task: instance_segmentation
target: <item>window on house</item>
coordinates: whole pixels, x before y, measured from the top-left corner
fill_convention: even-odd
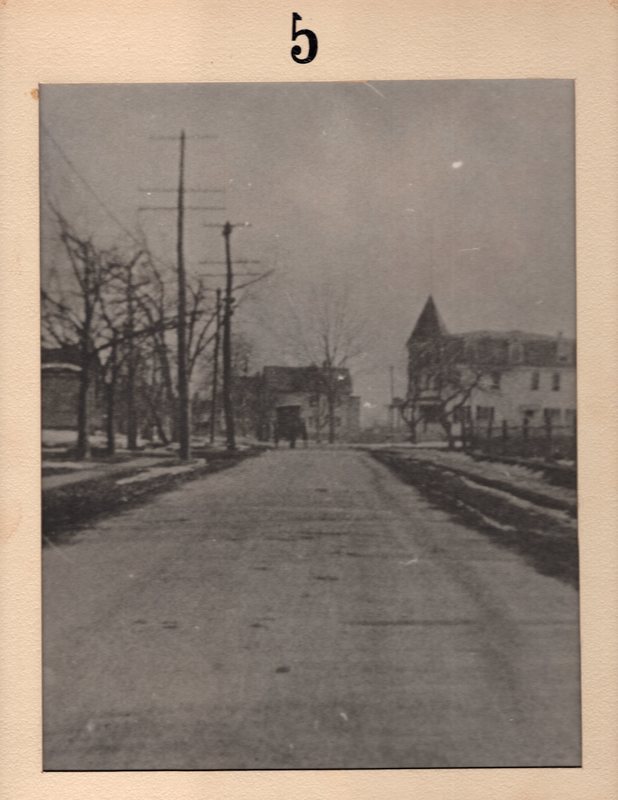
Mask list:
[[[544,419],[546,423],[550,423],[554,425],[560,423],[561,414],[561,410],[557,408],[544,408],[543,413]]]
[[[493,419],[494,409],[492,406],[476,406],[476,417],[477,421],[489,421]]]
[[[423,420],[427,423],[439,421],[439,406],[424,406],[422,409]]]
[[[531,390],[539,390],[540,382],[540,375],[539,371],[533,371],[531,375],[531,387],[530,385]]]
[[[511,347],[511,359],[513,363],[518,364],[522,362],[523,358],[523,348],[521,343],[513,343]]]
[[[575,409],[565,409],[565,423],[570,426],[574,425],[576,421],[576,414]]]
[[[454,415],[454,422],[469,422],[471,417],[471,407],[467,406],[459,407],[455,408]]]
[[[561,372],[554,372],[552,376],[552,391],[559,391],[561,387]]]
[[[495,390],[499,390],[501,385],[501,377],[502,377],[500,372],[495,371],[491,373],[491,388]]]
[[[476,361],[477,352],[475,343],[469,341],[464,344],[464,357],[467,362],[472,362]]]

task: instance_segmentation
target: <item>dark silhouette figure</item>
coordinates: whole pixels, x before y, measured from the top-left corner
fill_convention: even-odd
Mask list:
[[[292,419],[278,420],[274,426],[274,444],[277,449],[280,439],[286,439],[289,443],[291,449],[296,448],[297,439],[301,438],[304,444],[304,448],[308,446],[308,436],[306,424],[299,416]]]

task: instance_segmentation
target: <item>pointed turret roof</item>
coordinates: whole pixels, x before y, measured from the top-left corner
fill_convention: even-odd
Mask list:
[[[446,327],[440,316],[432,296],[430,294],[410,336],[408,342],[412,340],[425,340],[434,338],[440,336],[449,335]]]

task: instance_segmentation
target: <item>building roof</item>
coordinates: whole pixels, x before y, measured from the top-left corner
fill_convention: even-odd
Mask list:
[[[447,339],[452,345],[449,351],[455,359],[461,363],[485,364],[489,366],[575,366],[575,341],[560,335],[536,334],[518,330],[500,331],[479,330],[449,335],[430,295],[425,306],[408,341],[408,348],[439,338]]]
[[[81,367],[81,355],[79,345],[67,345],[60,347],[42,347],[41,352],[41,365],[72,365],[76,367]]]
[[[264,383],[267,390],[290,393],[315,391],[319,381],[323,381],[327,373],[327,368],[313,365],[292,367],[284,366],[264,366],[263,373]],[[348,368],[339,368],[333,367],[330,371],[340,376],[342,387],[346,392],[351,392],[352,386],[350,374]]]
[[[425,340],[448,335],[447,329],[438,311],[432,296],[430,294],[408,340]]]

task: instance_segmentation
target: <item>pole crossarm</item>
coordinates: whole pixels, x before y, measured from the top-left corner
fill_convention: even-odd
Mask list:
[[[259,264],[263,263],[259,260],[247,259],[234,259],[233,264]],[[204,260],[197,262],[201,265],[226,265],[226,261],[212,260]]]
[[[169,188],[159,187],[157,188],[140,188],[137,190],[141,193],[151,194],[160,193],[177,193],[177,188]],[[225,193],[225,188],[186,188],[184,193]]]
[[[237,228],[251,227],[252,223],[248,222],[244,222],[234,223],[224,222],[226,223],[203,223],[203,227],[207,227],[218,228],[223,229],[224,236],[227,229],[231,233],[232,229]]]
[[[221,278],[226,277],[225,273],[199,273],[198,277],[207,278]],[[247,272],[239,273],[241,272],[236,272],[233,274],[237,277],[253,277],[262,275],[264,273],[252,272]]]
[[[184,206],[184,211],[218,211],[225,210],[225,207],[217,206]],[[142,206],[138,207],[138,211],[173,211],[177,212],[177,207],[167,206]]]
[[[197,134],[189,135],[185,134],[184,136],[185,140],[190,139],[198,140],[205,139],[216,139],[220,138],[216,135],[204,134]],[[178,142],[178,135],[154,135],[149,137],[149,138],[153,140],[166,141],[171,141]]]

